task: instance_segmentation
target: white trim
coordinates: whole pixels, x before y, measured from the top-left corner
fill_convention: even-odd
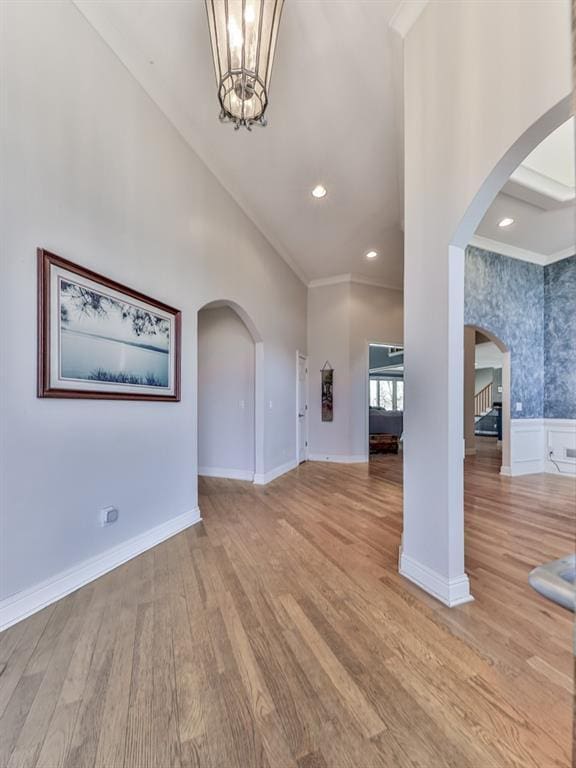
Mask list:
[[[561,474],[572,475],[576,474],[576,459],[566,458],[562,453],[567,447],[576,448],[576,419],[539,419],[511,419],[511,457],[510,464],[503,465],[501,469],[501,475],[514,477],[523,475],[547,472],[554,474]],[[560,465],[562,472],[549,459],[548,451],[555,445],[556,453],[554,457],[556,464]]]
[[[339,455],[309,454],[308,461],[341,463],[345,464],[366,463],[370,460],[368,455],[350,455],[352,456]]]
[[[196,507],[122,543],[71,567],[36,585],[6,598],[0,602],[0,631],[6,629],[119,566],[200,521],[200,509]]]
[[[530,190],[552,199],[558,202],[565,203],[575,199],[575,188],[550,177],[523,164],[521,164],[511,175],[510,180]]]
[[[296,353],[296,460],[298,465],[303,462],[308,460],[309,432],[309,410],[308,406],[309,400],[309,376],[308,369],[309,359],[307,355],[297,350]],[[300,457],[300,437],[301,421],[299,417],[302,405],[300,402],[300,387],[299,376],[300,360],[305,361],[305,383],[304,387],[305,393],[305,401],[303,405],[304,421],[304,439],[305,443],[304,450],[304,458]]]
[[[567,448],[576,449],[576,419],[544,419],[544,441],[543,445],[544,455],[544,471],[551,474],[572,476],[576,475],[576,458],[570,458],[566,457],[565,452]],[[553,456],[555,464],[550,459],[549,454],[550,448],[559,448]],[[561,454],[564,449],[564,455]]]
[[[402,0],[392,17],[389,23],[389,27],[399,34],[404,39],[412,27],[416,22],[426,6],[429,0]]]
[[[570,257],[576,254],[576,247],[572,247],[550,254],[545,254],[538,252],[521,248],[515,246],[478,235],[474,235],[471,239],[469,244],[475,247],[502,255],[540,265],[545,266]]]
[[[308,288],[314,288],[321,287],[343,283],[353,283],[370,285],[396,291],[403,291],[403,287],[393,286],[378,278],[374,277],[370,277],[355,273],[345,273],[328,277],[311,280],[308,284]]]
[[[249,470],[234,469],[210,467],[198,467],[198,476],[248,481],[253,481],[254,477],[254,473]]]
[[[266,485],[281,476],[297,468],[298,464],[294,459],[288,462],[264,473],[255,473],[253,481],[255,485]]]
[[[425,565],[404,554],[401,549],[399,568],[400,574],[449,607],[453,607],[474,601],[474,599],[470,592],[470,586],[468,576],[464,573],[456,578],[448,579]]]
[[[537,252],[521,248],[475,234],[470,241],[470,245],[492,252],[513,258],[537,264],[541,266],[545,266],[547,258],[544,254]]]
[[[511,456],[509,468],[509,476],[543,473],[544,469],[544,426],[542,417],[533,419],[511,419],[510,425],[511,433]]]
[[[572,245],[571,247],[561,250],[549,255],[547,258],[546,265],[554,263],[576,255],[576,247]]]

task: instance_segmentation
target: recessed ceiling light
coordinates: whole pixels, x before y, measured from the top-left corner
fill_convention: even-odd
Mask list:
[[[498,225],[500,228],[504,228],[508,227],[514,223],[514,219],[509,217],[506,217],[501,220],[500,220]]]
[[[326,196],[327,192],[326,188],[322,185],[316,185],[312,191],[312,196],[313,196],[318,199],[322,198]]]
[[[377,258],[378,254],[376,251],[372,250],[366,253],[366,258],[369,259],[373,259]]]

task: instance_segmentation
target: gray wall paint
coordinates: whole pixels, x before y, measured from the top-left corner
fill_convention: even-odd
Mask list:
[[[544,414],[546,418],[563,418],[576,419],[576,255],[544,267],[545,312],[544,317],[544,363],[545,369]]]
[[[255,395],[255,345],[248,329],[235,312],[229,308],[202,309],[198,315],[198,467],[204,469],[241,470],[254,473],[255,445],[254,399]]]
[[[477,394],[485,387],[490,383],[493,383],[493,376],[494,368],[482,368],[480,369],[476,369],[475,374],[475,394]]]
[[[492,402],[502,402],[502,393],[498,391],[498,386],[502,386],[502,368],[480,368],[475,370],[475,394],[477,394],[491,382],[493,386]]]
[[[395,366],[403,364],[403,353],[397,354],[390,356],[390,348],[381,346],[372,345],[369,352],[370,368],[371,369],[387,366]]]
[[[264,471],[269,471],[296,458],[296,349],[306,350],[306,289],[71,2],[2,3],[0,86],[2,97],[0,232],[0,325],[18,332],[0,334],[0,377],[2,440],[0,447],[0,597],[4,597],[34,585],[197,507],[197,357],[196,330],[198,309],[217,299],[234,301],[246,310],[262,336],[264,365]],[[36,399],[36,247],[40,245],[182,310],[182,402],[176,403]],[[112,503],[121,509],[117,524],[100,528],[98,510]],[[230,130],[229,141],[240,138]]]
[[[368,433],[367,429],[369,341],[401,346],[403,338],[403,299],[401,291],[351,282],[344,282],[331,285],[310,288],[308,304],[309,396],[309,444],[310,454],[319,456],[368,458]],[[328,358],[334,369],[334,422],[321,422],[320,381],[320,369]]]
[[[475,325],[492,333],[506,345],[511,354],[511,406],[513,418],[539,418],[543,417],[544,387],[544,287],[543,270],[541,266],[469,246],[466,250],[465,275],[465,324]],[[519,401],[523,406],[522,412],[516,412],[515,405]]]

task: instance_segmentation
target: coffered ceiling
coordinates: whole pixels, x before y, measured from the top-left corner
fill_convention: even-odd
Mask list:
[[[524,161],[512,175],[485,215],[477,230],[475,243],[517,257],[544,264],[576,253],[576,227],[575,150],[574,118],[571,118],[543,141]],[[509,226],[501,227],[500,223],[506,219],[514,219]]]

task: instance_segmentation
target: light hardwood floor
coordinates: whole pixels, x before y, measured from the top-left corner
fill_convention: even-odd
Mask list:
[[[484,450],[466,463],[467,565],[476,602],[447,610],[399,576],[396,571],[401,527],[401,462],[397,457],[378,457],[367,466],[309,463],[262,489],[236,481],[205,479],[201,485],[201,507],[206,522],[177,536],[9,630],[0,637],[0,662],[8,663],[0,679],[0,767],[83,768],[198,766],[205,768],[377,768],[439,768],[562,767],[570,766],[572,675],[571,614],[536,595],[527,584],[527,574],[534,565],[574,550],[574,481],[545,475],[514,479],[499,477],[494,451]]]

